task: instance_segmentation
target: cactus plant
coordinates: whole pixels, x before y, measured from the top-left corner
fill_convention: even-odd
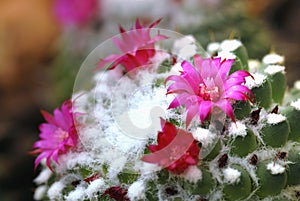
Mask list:
[[[206,53],[191,36],[169,36],[170,32],[163,31],[150,33],[155,24],[146,29],[137,22],[135,27],[129,33],[123,30],[119,38],[111,40],[123,53],[102,58],[97,69],[103,69],[106,64],[109,70],[98,71],[90,80],[95,84],[89,91],[76,91],[68,105],[54,111],[54,116],[42,112],[48,123],[41,126],[41,140],[36,143],[34,153],[39,153],[35,166],[41,164],[42,171],[35,181],[38,187],[35,192],[35,198],[42,200],[147,200],[151,201],[164,200],[300,200],[300,182],[299,177],[300,165],[300,128],[297,122],[300,115],[300,100],[297,96],[297,88],[293,89],[291,94],[286,88],[286,82],[283,57],[274,53],[265,56],[262,62],[257,62],[255,66],[250,65],[246,47],[237,39],[225,40],[212,52]],[[184,50],[184,56],[174,53],[174,48],[162,50],[168,46],[162,42],[175,42],[177,50]],[[89,56],[83,67],[91,65],[99,48]],[[83,83],[79,75],[77,83]],[[133,43],[125,49],[126,43]]]

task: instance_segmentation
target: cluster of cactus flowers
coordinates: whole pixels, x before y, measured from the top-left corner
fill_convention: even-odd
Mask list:
[[[112,39],[116,46],[121,50],[121,54],[110,55],[100,60],[94,79],[95,86],[91,91],[77,92],[72,99],[65,102],[60,109],[56,109],[53,116],[45,112],[41,112],[47,122],[40,126],[41,139],[34,144],[33,154],[39,154],[35,162],[35,169],[40,165],[41,172],[34,181],[37,186],[34,196],[35,200],[114,200],[119,201],[150,200],[198,201],[211,200],[300,200],[300,125],[297,121],[300,117],[300,83],[296,82],[293,88],[287,89],[284,61],[284,57],[273,52],[263,57],[262,61],[248,59],[247,50],[239,40],[233,39],[210,43],[205,53],[191,35],[176,39],[172,50],[163,50],[159,45],[159,41],[166,41],[170,38],[159,33],[152,37],[150,32],[159,21],[154,23],[148,28],[138,22],[128,33],[122,27],[120,37]]]

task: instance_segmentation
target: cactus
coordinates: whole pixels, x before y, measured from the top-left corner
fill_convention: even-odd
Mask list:
[[[117,62],[126,65],[127,72],[123,74],[117,69],[98,72],[94,78],[96,85],[92,90],[81,95],[75,94],[72,102],[77,125],[78,143],[68,150],[58,156],[50,166],[42,160],[41,165],[44,170],[35,181],[39,186],[35,198],[55,200],[177,200],[300,200],[300,127],[298,121],[300,114],[299,88],[287,89],[283,57],[274,53],[265,56],[262,61],[253,66],[249,60],[245,46],[238,40],[226,40],[220,43],[219,49],[209,55],[190,37],[176,40],[187,51],[191,51],[191,57],[183,58],[179,55],[171,55],[169,50],[163,53],[156,51],[160,60],[155,63],[146,63],[148,68],[136,68],[129,73],[130,67],[125,58],[136,59],[129,54]],[[219,65],[232,60],[229,76],[249,71],[249,76],[238,77],[243,88],[242,96],[233,96],[238,98],[230,98],[230,106],[216,108],[212,107],[205,117],[201,102],[197,107],[179,98],[174,102],[173,92],[179,97],[181,84],[173,85],[182,76],[188,76],[186,62],[195,65],[206,62],[204,54],[209,59],[215,55],[222,57]],[[200,95],[215,104],[214,99],[216,85],[211,89],[200,87]],[[255,100],[251,95],[245,88],[252,90]],[[49,116],[45,115],[46,120],[50,123]],[[159,36],[160,41],[167,38]],[[228,110],[232,106],[233,114]],[[47,170],[49,166],[53,172]]]

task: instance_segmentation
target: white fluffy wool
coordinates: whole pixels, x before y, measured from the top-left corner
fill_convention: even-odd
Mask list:
[[[49,200],[61,200],[62,198],[62,191],[65,187],[65,184],[61,181],[56,181],[58,182],[54,182],[50,187],[47,192],[47,196],[51,199]]]
[[[90,199],[92,199],[94,196],[96,199],[97,195],[97,191],[98,192],[104,191],[107,187],[107,185],[106,185],[104,180],[101,178],[99,179],[97,179],[91,182],[85,191],[86,196]]]
[[[267,170],[270,170],[271,172],[271,174],[275,175],[284,173],[285,172],[285,168],[279,164],[272,162],[271,162],[267,164]]]
[[[248,62],[249,71],[250,73],[254,73],[257,72],[261,64],[258,60],[249,59]]]
[[[34,200],[42,200],[44,197],[46,193],[47,187],[46,185],[43,185],[39,186],[36,188],[33,196]]]
[[[295,101],[291,103],[291,106],[295,108],[296,110],[300,110],[300,98]]]
[[[207,47],[207,49],[208,53],[212,54],[218,51],[220,47],[220,43],[216,42],[211,42],[213,43],[209,43]]]
[[[180,75],[183,70],[181,64],[181,62],[180,62],[176,63],[176,64],[172,66],[171,71],[172,74],[176,75]]]
[[[270,124],[275,125],[282,122],[286,120],[286,117],[280,114],[271,113],[267,115],[267,123]]]
[[[270,65],[263,71],[266,73],[270,75],[273,75],[279,72],[285,73],[285,66],[277,65]]]
[[[44,168],[40,173],[38,176],[38,177],[35,178],[34,181],[36,184],[41,184],[47,182],[51,175],[52,175],[52,171],[48,168]]]
[[[188,35],[183,37],[179,39],[178,39],[174,42],[173,49],[174,54],[175,54],[180,57],[178,58],[184,59],[188,59],[196,54],[196,51],[197,47],[195,43],[195,39],[192,35]]]
[[[189,166],[180,176],[192,183],[196,183],[200,180],[202,180],[202,171],[196,166]]]
[[[145,194],[146,188],[144,181],[139,180],[135,182],[130,185],[128,189],[128,193],[127,194],[129,199],[132,200],[138,200],[143,199],[145,198]]]
[[[266,76],[262,74],[258,73],[254,73],[251,75],[255,78],[254,79],[251,77],[250,76],[246,77],[246,83],[245,85],[250,89],[251,89],[261,86],[266,80]]]
[[[227,51],[224,50],[219,52],[218,53],[217,57],[221,57],[222,60],[227,59],[236,59],[236,55],[234,53]]]
[[[139,172],[143,175],[149,174],[150,173],[154,173],[162,169],[162,167],[155,164],[153,164],[141,161],[137,161],[134,168],[137,172]]]
[[[76,187],[76,189],[72,191],[66,196],[65,195],[65,200],[68,201],[79,201],[84,200],[85,194],[85,188],[81,186],[77,186],[79,187]]]
[[[274,53],[270,53],[270,54],[264,56],[262,60],[264,64],[280,64],[284,63],[284,57]]]
[[[300,90],[300,80],[297,80],[294,84],[294,88],[298,90]]]
[[[202,146],[204,147],[208,147],[215,139],[216,135],[210,132],[209,129],[205,129],[200,127],[197,127],[192,133],[193,137],[198,141],[201,142]]]
[[[240,180],[241,173],[237,170],[229,167],[223,170],[224,178],[224,182],[227,183],[231,184],[238,183]]]
[[[234,137],[240,136],[245,137],[247,134],[247,130],[245,129],[247,129],[246,125],[242,123],[239,121],[235,122],[237,123],[231,123],[229,129],[229,134]]]
[[[232,40],[224,40],[220,45],[220,49],[226,51],[230,51],[228,52],[234,51],[240,47],[241,45],[242,47],[242,45],[241,41],[234,39]]]

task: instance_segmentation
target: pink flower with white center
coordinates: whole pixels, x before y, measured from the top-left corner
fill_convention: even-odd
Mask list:
[[[78,137],[77,131],[75,127],[74,114],[72,108],[73,104],[70,100],[66,100],[61,106],[61,110],[57,109],[54,110],[54,116],[44,111],[41,112],[47,122],[48,123],[42,123],[39,128],[40,130],[40,140],[34,143],[35,150],[30,153],[35,154],[39,154],[35,161],[35,170],[43,158],[46,158],[46,165],[53,171],[50,163],[52,158],[58,165],[58,156],[66,153],[72,148],[77,147]]]
[[[99,5],[98,0],[56,0],[54,3],[54,12],[59,21],[64,25],[77,25],[81,26],[85,25],[94,17],[96,13],[99,9]]]
[[[101,69],[109,63],[113,63],[107,68],[110,70],[115,68],[116,66],[121,65],[124,67],[126,72],[129,72],[139,67],[145,66],[151,64],[151,58],[156,54],[155,43],[158,41],[166,39],[168,37],[158,34],[153,38],[151,38],[151,29],[157,25],[161,20],[158,20],[151,24],[148,28],[140,24],[138,19],[134,28],[133,26],[127,33],[121,26],[120,31],[121,38],[114,37],[112,40],[122,53],[123,54],[114,54],[110,55],[105,58],[100,60],[96,69]]]
[[[235,123],[235,119],[232,104],[235,100],[251,101],[255,99],[253,94],[247,87],[243,85],[246,81],[244,78],[252,75],[246,71],[240,70],[228,75],[234,60],[230,59],[221,60],[221,58],[210,59],[212,58],[202,59],[200,55],[195,55],[194,58],[195,67],[187,61],[183,61],[181,65],[183,70],[180,75],[170,75],[164,82],[174,81],[167,89],[167,94],[178,94],[178,96],[173,100],[169,106],[169,109],[178,107],[181,105],[185,105],[187,111],[186,120],[186,125],[187,127],[195,116],[198,115],[202,123],[212,111],[214,107],[222,109]]]

